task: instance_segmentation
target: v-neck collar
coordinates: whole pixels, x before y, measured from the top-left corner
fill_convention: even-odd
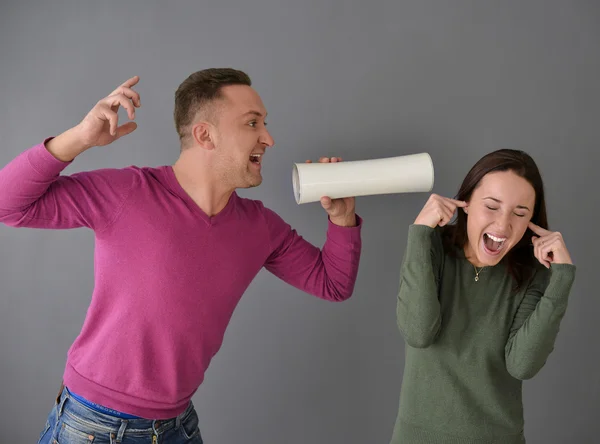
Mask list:
[[[214,225],[229,215],[233,210],[236,204],[238,197],[235,191],[232,193],[226,205],[220,212],[213,216],[209,216],[203,211],[183,188],[177,179],[172,166],[165,166],[163,169],[165,177],[171,191],[181,198],[192,211],[197,215],[208,225]]]

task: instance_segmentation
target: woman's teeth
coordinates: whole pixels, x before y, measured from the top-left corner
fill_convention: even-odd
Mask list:
[[[485,234],[488,236],[488,237],[496,242],[503,243],[506,239],[507,238],[502,238],[494,236],[488,233]]]
[[[488,233],[484,233],[483,239],[485,247],[491,252],[498,252],[503,246],[507,238],[503,237],[499,237],[492,235]]]

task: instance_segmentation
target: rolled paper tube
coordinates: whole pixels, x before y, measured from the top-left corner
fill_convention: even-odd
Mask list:
[[[434,182],[434,169],[432,159],[428,153],[415,154],[386,158],[328,163],[295,163],[293,167],[293,190],[297,204],[320,201],[322,197],[327,196],[333,199],[346,197],[401,193],[427,192],[432,190]]]

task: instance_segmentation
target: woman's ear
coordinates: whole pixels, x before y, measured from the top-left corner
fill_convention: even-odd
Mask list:
[[[468,205],[464,207],[462,207],[462,209],[464,212],[464,213],[468,215]]]

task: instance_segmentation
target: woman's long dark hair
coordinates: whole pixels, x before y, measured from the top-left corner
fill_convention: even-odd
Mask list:
[[[506,171],[511,171],[528,181],[535,190],[535,204],[531,221],[544,229],[548,229],[547,217],[543,182],[537,166],[531,156],[521,150],[502,149],[490,153],[481,158],[471,169],[464,179],[455,199],[463,201],[470,201],[473,191],[477,188],[484,176],[491,172]],[[509,272],[516,281],[516,289],[520,288],[533,274],[537,262],[531,244],[531,237],[535,234],[528,229],[521,240],[511,249],[505,257]],[[459,208],[455,223],[443,227],[443,237],[445,250],[451,255],[458,247],[461,251],[468,243],[467,226],[467,215]]]

